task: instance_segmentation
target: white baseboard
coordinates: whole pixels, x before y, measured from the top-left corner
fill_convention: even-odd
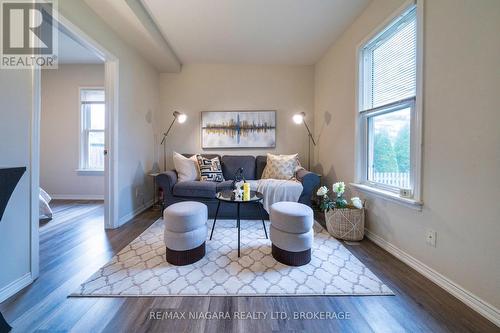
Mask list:
[[[104,195],[86,195],[60,194],[50,194],[51,198],[57,200],[104,200]]]
[[[496,325],[500,327],[500,310],[449,279],[397,247],[367,229],[365,229],[366,236],[376,244],[402,261],[451,294],[460,300],[472,309],[477,312]]]
[[[135,210],[124,216],[120,217],[118,222],[119,226],[121,226],[126,223],[128,222],[141,213],[146,210],[153,206],[153,200],[150,200],[150,201],[139,207],[135,209]]]
[[[0,290],[0,303],[1,303],[27,286],[33,282],[32,276],[31,273],[26,273],[26,274],[22,276]]]

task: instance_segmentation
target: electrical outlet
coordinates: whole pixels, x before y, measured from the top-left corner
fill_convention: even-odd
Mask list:
[[[426,242],[429,246],[436,247],[436,244],[437,232],[433,230],[429,229],[428,228],[426,235]]]

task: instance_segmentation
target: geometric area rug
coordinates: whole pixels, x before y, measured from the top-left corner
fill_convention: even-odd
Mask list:
[[[330,295],[393,295],[393,292],[337,240],[315,221],[314,228],[315,232],[311,263],[298,267],[287,266],[276,261],[271,254],[271,242],[264,236],[261,221],[241,220],[241,257],[237,258],[237,232],[235,220],[218,220],[212,240],[206,240],[206,254],[204,258],[193,264],[185,266],[173,266],[165,261],[165,248],[163,240],[164,220],[160,218],[81,285],[79,289],[69,296],[75,297],[134,296],[269,296]],[[207,223],[211,227],[213,219]],[[266,223],[268,231],[270,222]]]

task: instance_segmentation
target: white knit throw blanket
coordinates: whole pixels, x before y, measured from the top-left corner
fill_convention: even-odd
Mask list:
[[[264,195],[263,202],[263,206],[266,211],[270,214],[270,208],[273,203],[284,201],[288,201],[297,202],[303,190],[303,186],[299,181],[295,180],[288,180],[266,179],[261,179],[259,180],[249,180],[251,190],[255,190],[262,193]]]

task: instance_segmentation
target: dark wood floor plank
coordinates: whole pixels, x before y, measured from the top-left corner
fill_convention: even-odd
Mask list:
[[[103,330],[103,332],[111,332],[109,333],[134,331],[135,332],[148,332],[145,323],[150,324],[149,319],[146,315],[147,311],[153,307],[154,299],[153,297],[130,297],[132,298],[127,298],[115,315],[109,322]]]
[[[54,219],[40,226],[40,277],[32,284],[0,305],[0,310],[18,332],[50,331],[101,332],[298,332],[500,332],[500,329],[473,311],[423,276],[368,240],[364,240],[360,245],[344,245],[394,291],[397,296],[295,297],[185,297],[67,298],[72,292],[115,254],[137,237],[161,216],[159,211],[147,210],[119,229],[104,231],[103,218],[103,201],[87,201],[55,200],[51,203],[54,213]],[[150,313],[155,310],[162,311],[195,312],[229,312],[232,317],[235,312],[264,312],[269,317],[250,320],[203,319],[151,320]],[[351,319],[327,320],[293,319],[293,313],[330,311],[337,314],[348,313]],[[287,313],[288,319],[269,318],[271,314]]]
[[[93,298],[96,302],[80,319],[76,321],[71,328],[71,332],[79,333],[77,332],[86,333],[91,332],[95,333],[100,332],[108,325],[126,300],[125,298]],[[78,306],[80,300],[76,298],[73,299],[74,306]]]

